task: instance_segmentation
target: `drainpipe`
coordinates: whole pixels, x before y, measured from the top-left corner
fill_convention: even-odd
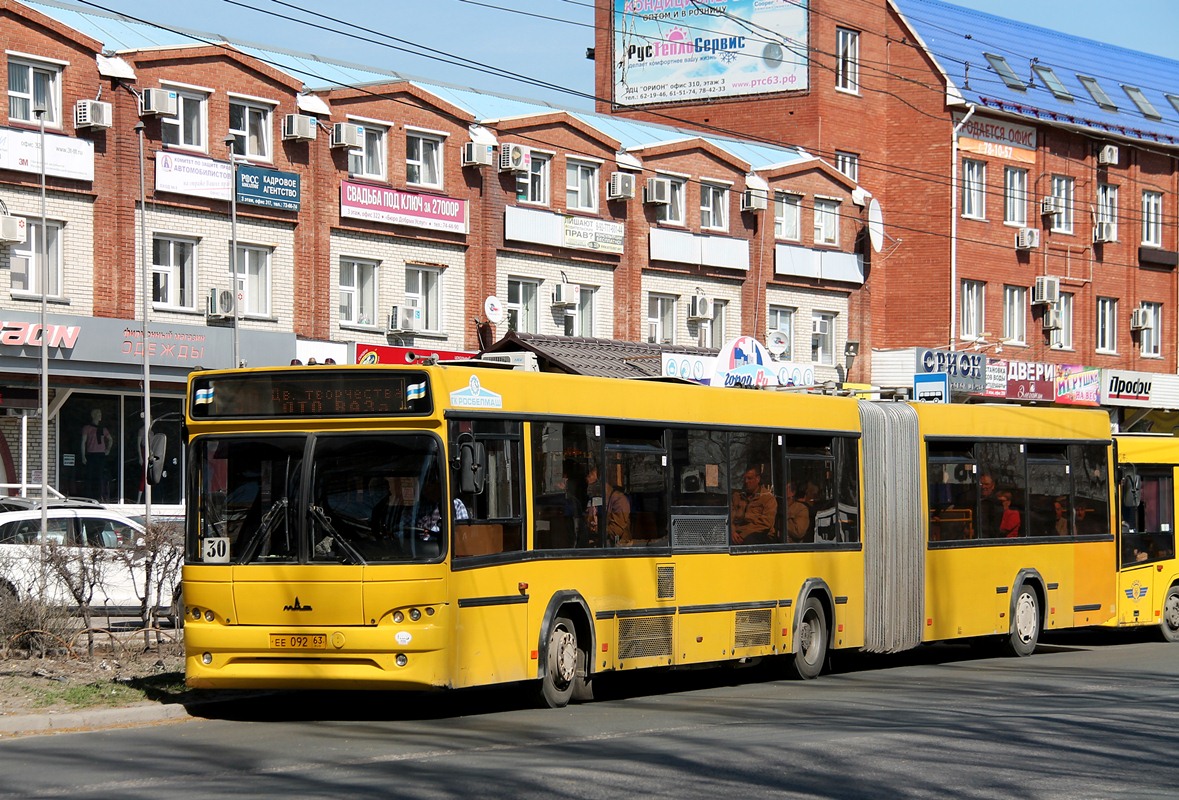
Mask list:
[[[954,128],[952,134],[952,169],[951,192],[951,213],[950,292],[949,351],[956,351],[957,301],[958,297],[957,258],[957,239],[959,190],[958,185],[959,163],[958,133],[971,117],[977,108],[974,104],[969,104],[967,113]]]

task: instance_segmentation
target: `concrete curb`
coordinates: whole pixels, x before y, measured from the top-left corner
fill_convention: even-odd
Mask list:
[[[96,730],[163,722],[188,718],[190,714],[184,705],[177,703],[167,704],[151,703],[119,708],[91,709],[57,713],[53,713],[0,716],[0,738],[46,734],[73,731]]]

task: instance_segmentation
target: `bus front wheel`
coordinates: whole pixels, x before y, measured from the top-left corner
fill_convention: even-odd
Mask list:
[[[1163,639],[1168,642],[1179,642],[1179,586],[1174,586],[1169,589],[1164,601],[1160,623],[1160,631]]]
[[[578,643],[576,628],[571,620],[565,617],[557,617],[554,621],[547,640],[546,653],[546,669],[540,685],[540,698],[545,706],[552,708],[564,708],[576,694],[580,697],[585,693],[580,689],[585,661],[585,657]]]
[[[800,679],[811,679],[820,675],[824,666],[827,654],[827,621],[821,604],[815,597],[809,597],[804,605],[800,617],[800,623],[796,633],[798,640],[791,665],[793,673]]]
[[[1010,632],[1005,641],[1006,648],[1011,655],[1022,657],[1031,655],[1036,648],[1040,632],[1039,604],[1035,590],[1025,586],[1020,588],[1013,609]]]

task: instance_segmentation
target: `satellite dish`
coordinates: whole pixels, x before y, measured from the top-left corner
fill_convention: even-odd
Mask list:
[[[885,234],[884,229],[881,207],[877,199],[873,198],[869,203],[868,212],[868,232],[871,245],[874,252],[880,252],[882,248]]]
[[[766,345],[771,354],[775,356],[779,356],[787,350],[789,344],[789,340],[786,334],[781,331],[776,330],[770,332],[767,337]]]
[[[486,298],[484,305],[484,310],[489,321],[495,324],[501,324],[505,317],[505,310],[503,305],[498,297],[491,295]]]

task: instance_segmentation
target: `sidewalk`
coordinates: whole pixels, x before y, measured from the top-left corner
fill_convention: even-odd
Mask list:
[[[142,703],[137,705],[118,708],[90,709],[61,712],[49,711],[39,714],[0,716],[0,741],[23,736],[68,732],[100,730],[153,724],[190,718],[190,714],[185,705],[178,703]]]

